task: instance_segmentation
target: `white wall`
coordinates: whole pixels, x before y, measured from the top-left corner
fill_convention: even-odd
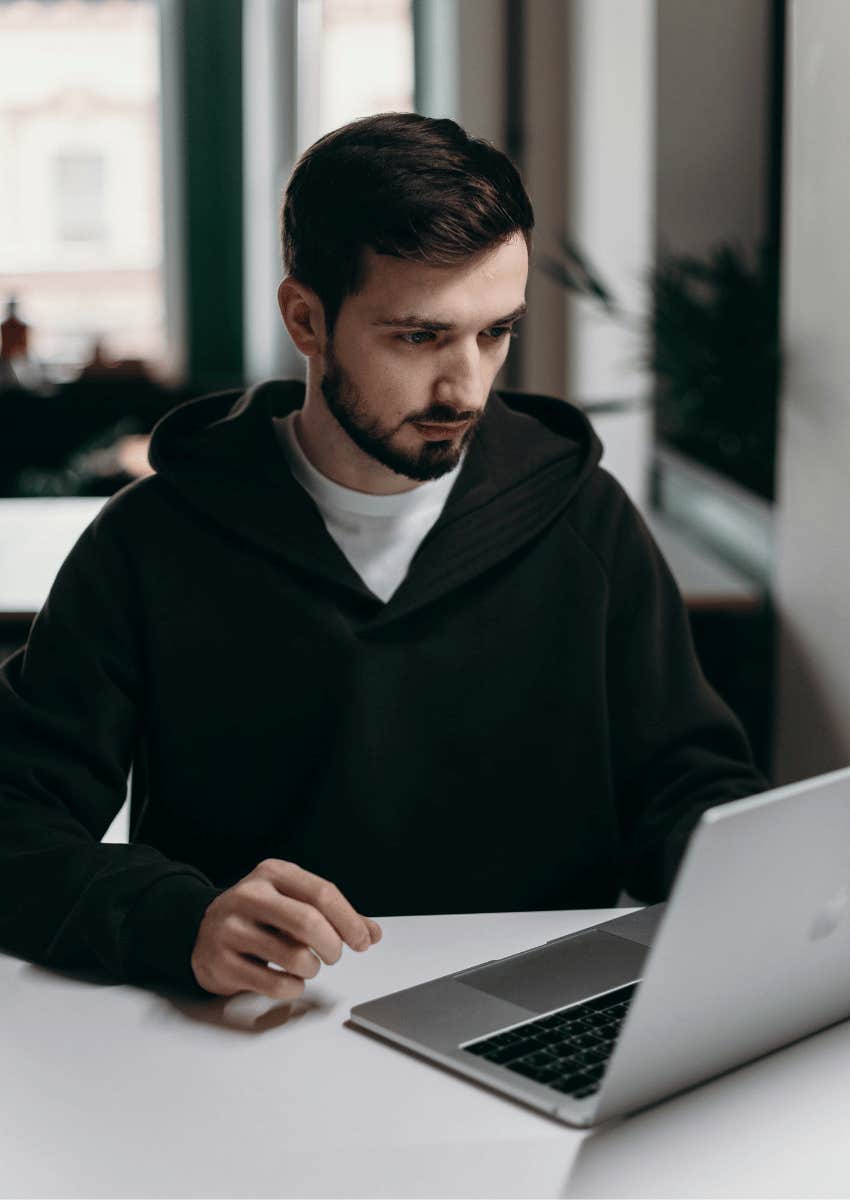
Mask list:
[[[527,0],[524,13],[523,115],[524,133],[523,180],[535,209],[534,252],[527,290],[529,313],[521,328],[521,387],[527,391],[563,397],[569,397],[567,358],[568,326],[568,296],[564,289],[533,265],[541,251],[557,257],[559,236],[566,226],[565,197],[568,155],[567,102],[567,42],[568,6],[543,0]]]
[[[482,137],[503,148],[504,134],[504,120],[505,0],[457,0],[458,41],[453,54],[449,54],[448,46],[444,44],[440,57],[445,61],[451,61],[457,74],[456,88],[457,110],[456,118],[473,136]]]
[[[764,235],[769,141],[768,112],[770,0],[657,0],[657,118],[656,224],[658,236],[663,236],[674,250],[701,255],[717,241],[739,238],[747,250]]]
[[[774,773],[778,784],[850,764],[850,407],[850,339],[847,332],[850,307],[850,153],[850,4],[845,0],[790,0],[788,11],[788,102],[786,110],[785,219],[783,246],[782,332],[785,366],[780,409],[780,452],[778,464],[778,556],[775,591],[781,626]]]

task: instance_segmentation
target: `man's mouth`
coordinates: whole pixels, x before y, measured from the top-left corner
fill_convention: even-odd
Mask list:
[[[429,432],[455,432],[464,429],[469,425],[470,420],[459,422],[413,422],[419,429]]]

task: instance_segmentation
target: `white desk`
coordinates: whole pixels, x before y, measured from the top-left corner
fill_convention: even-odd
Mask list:
[[[40,610],[62,562],[82,532],[94,518],[106,501],[105,497],[36,497],[30,498],[0,498],[0,616],[30,617]]]
[[[383,918],[384,940],[361,956],[346,949],[339,963],[321,970],[292,1009],[246,992],[236,998],[178,999],[177,994],[91,982],[0,956],[3,1019],[0,1023],[0,1194],[4,1197],[653,1197],[837,1197],[850,1195],[850,1021],[592,1134],[575,1130],[345,1024],[351,1005],[487,959],[515,952],[616,914],[590,911]]]

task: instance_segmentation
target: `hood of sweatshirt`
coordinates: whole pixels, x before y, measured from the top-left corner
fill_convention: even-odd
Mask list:
[[[490,392],[484,414],[467,448],[465,460],[440,515],[417,550],[404,581],[386,604],[374,596],[327,532],[320,511],[308,493],[293,479],[271,420],[303,406],[306,385],[301,380],[270,380],[239,390],[222,391],[185,402],[161,417],[152,431],[148,459],[169,492],[228,535],[358,595],[362,601],[382,609],[372,627],[406,613],[485,570],[543,531],[567,506],[599,463],[603,446],[582,409],[555,397],[500,390]]]

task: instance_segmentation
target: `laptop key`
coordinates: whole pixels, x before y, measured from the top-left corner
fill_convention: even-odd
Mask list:
[[[582,1052],[571,1051],[567,1053],[559,1052],[556,1061],[560,1064],[562,1072],[566,1072],[579,1069],[580,1062],[575,1055]]]
[[[555,1060],[547,1050],[540,1050],[526,1056],[523,1061],[533,1066],[539,1067],[552,1065]]]
[[[524,1040],[524,1035],[520,1035],[513,1031],[507,1031],[507,1032],[495,1035],[487,1039],[485,1045],[494,1048],[515,1044],[517,1041]]]
[[[547,1067],[539,1063],[533,1063],[525,1059],[517,1060],[509,1064],[505,1064],[509,1070],[516,1072],[530,1078],[537,1079],[540,1073],[547,1070]]]
[[[598,1038],[591,1033],[590,1032],[577,1034],[570,1039],[570,1043],[577,1048],[581,1048],[598,1044]]]
[[[582,1050],[574,1057],[573,1061],[577,1063],[592,1065],[605,1063],[610,1056],[608,1053],[595,1050]]]
[[[489,1061],[499,1064],[506,1064],[516,1059],[522,1058],[528,1054],[531,1048],[524,1043],[518,1043],[513,1045],[500,1047],[486,1052],[483,1056]]]
[[[551,1081],[550,1086],[563,1093],[572,1094],[577,1090],[588,1086],[596,1082],[583,1073],[576,1073],[571,1075],[567,1076]]]
[[[616,1041],[619,1035],[619,1030],[610,1027],[602,1028],[601,1027],[594,1030],[595,1046],[604,1046],[613,1045]]]

